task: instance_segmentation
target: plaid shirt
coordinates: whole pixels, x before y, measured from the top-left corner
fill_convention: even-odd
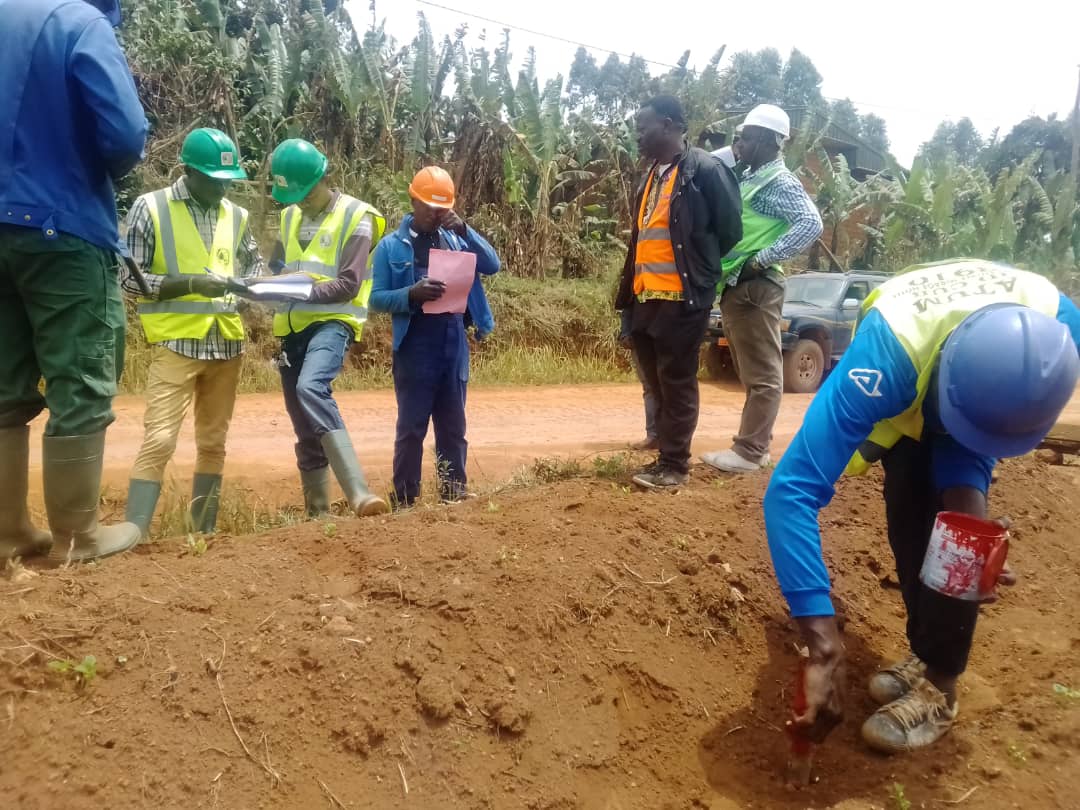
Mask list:
[[[161,284],[167,277],[150,272],[156,245],[155,233],[146,197],[140,197],[133,205],[127,218],[127,245],[134,261],[143,270],[154,300],[158,299]],[[182,339],[166,341],[160,344],[181,355],[195,360],[230,360],[240,355],[244,348],[244,340],[228,340],[223,338],[215,321],[203,339]],[[218,217],[218,208],[204,209],[191,196],[181,176],[170,188],[176,199],[185,201],[193,221],[207,249],[212,245]],[[263,267],[263,261],[249,226],[244,227],[237,250],[237,274],[243,278],[261,275]],[[121,281],[124,291],[139,298],[143,295],[135,279],[123,267]]]
[[[821,235],[823,228],[821,217],[813,201],[795,175],[788,171],[782,171],[778,176],[756,194],[751,201],[751,208],[760,215],[785,221],[791,228],[774,243],[761,251],[753,258],[764,267],[783,262],[797,255],[809,247]],[[745,182],[756,174],[783,162],[782,157],[761,167],[755,172],[744,175],[741,182]],[[733,272],[726,283],[730,286],[737,284],[740,272]]]

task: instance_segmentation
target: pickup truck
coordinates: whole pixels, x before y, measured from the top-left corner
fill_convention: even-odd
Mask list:
[[[812,393],[818,389],[827,371],[836,365],[850,343],[853,327],[863,302],[871,291],[890,277],[883,273],[854,271],[849,273],[805,272],[787,278],[781,325],[781,340],[784,356],[784,390],[793,393]],[[718,304],[711,312],[707,332],[706,368],[713,379],[731,378],[734,374],[734,366],[727,340],[724,336],[721,311]]]

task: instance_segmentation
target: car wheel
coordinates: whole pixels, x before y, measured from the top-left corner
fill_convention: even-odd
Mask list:
[[[728,382],[737,380],[737,375],[729,349],[713,344],[706,346],[704,361],[705,368],[709,378],[714,381]]]
[[[809,339],[800,339],[784,357],[784,388],[789,393],[813,393],[818,389],[824,374],[824,354],[822,348],[816,341]]]

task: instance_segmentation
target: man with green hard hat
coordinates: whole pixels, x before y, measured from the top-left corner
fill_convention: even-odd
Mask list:
[[[304,273],[314,282],[307,299],[280,304],[274,318],[273,333],[283,341],[279,363],[285,402],[297,439],[295,449],[307,514],[316,517],[329,511],[329,470],[333,470],[351,509],[359,517],[388,512],[388,503],[370,491],[364,474],[332,392],[332,384],[340,372],[350,344],[361,336],[372,286],[370,253],[385,231],[385,218],[368,204],[332,188],[327,178],[328,160],[313,144],[297,138],[281,143],[272,154],[273,199],[287,206],[281,215],[280,232],[270,263],[272,272]]]
[[[191,504],[192,530],[209,534],[215,530],[225,456],[226,435],[233,412],[244,347],[244,328],[229,289],[230,280],[258,275],[264,265],[249,227],[249,212],[225,199],[231,181],[246,178],[235,143],[220,130],[203,128],[192,131],[184,141],[180,157],[185,172],[172,186],[140,196],[128,215],[127,244],[133,258],[144,273],[152,295],[145,296],[130,273],[123,275],[124,290],[138,297],[138,314],[152,351],[146,391],[145,437],[131,474],[126,516],[146,537],[160,495],[165,469],[175,450],[181,425],[194,399],[196,455]]]

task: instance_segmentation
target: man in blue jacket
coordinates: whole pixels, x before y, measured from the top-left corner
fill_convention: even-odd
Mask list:
[[[117,0],[0,0],[0,95],[5,113],[0,119],[0,346],[0,516],[0,560],[49,552],[54,563],[101,558],[131,548],[139,539],[138,527],[127,523],[107,528],[98,526],[98,503],[106,427],[114,420],[111,404],[122,367],[125,322],[115,257],[122,249],[118,233],[113,181],[128,173],[141,159],[148,127],[131,75],[113,30],[121,18]],[[31,526],[26,508],[29,422],[47,407],[50,413],[43,441],[44,496],[51,534]],[[39,394],[40,379],[45,378],[45,396]]]
[[[980,603],[946,596],[920,582],[920,572],[937,512],[945,510],[986,517],[987,493],[996,459],[1029,453],[1044,438],[1073,394],[1080,368],[1080,311],[1045,278],[993,262],[959,259],[909,269],[879,287],[865,302],[861,322],[852,343],[808,409],[804,423],[775,470],[764,499],[766,528],[777,579],[811,654],[806,673],[807,712],[792,722],[808,739],[821,740],[842,717],[845,656],[833,608],[817,518],[843,471],[859,475],[877,461],[882,461],[887,529],[907,617],[910,656],[876,674],[869,683],[870,696],[882,707],[863,724],[863,739],[873,748],[890,754],[929,746],[949,730],[957,714],[957,680],[967,666]],[[998,581],[1010,585],[1014,577],[1007,571]]]
[[[372,310],[392,313],[393,349],[393,373],[398,410],[393,471],[394,497],[397,506],[411,506],[420,494],[423,445],[430,420],[434,423],[440,496],[445,502],[454,502],[466,496],[466,391],[469,372],[469,352],[465,329],[470,322],[480,340],[492,331],[495,324],[479,277],[497,273],[501,262],[491,245],[454,212],[455,189],[452,179],[441,167],[422,168],[409,186],[414,213],[405,217],[397,231],[382,238],[373,255],[373,285],[370,304]],[[476,273],[464,313],[426,314],[422,305],[440,299],[445,291],[444,283],[427,277],[430,250],[435,249],[476,253]]]

